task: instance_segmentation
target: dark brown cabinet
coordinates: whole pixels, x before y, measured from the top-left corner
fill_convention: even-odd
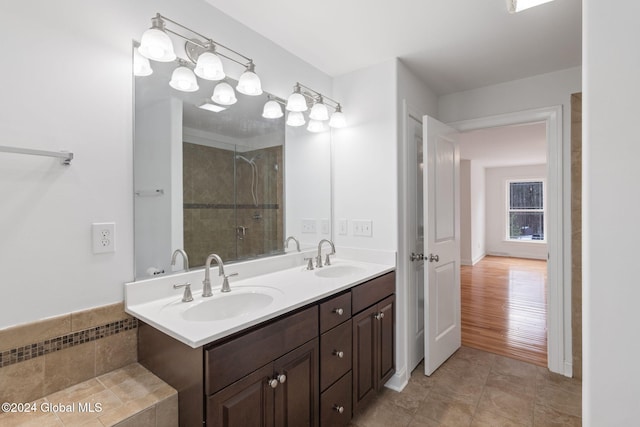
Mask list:
[[[243,426],[270,427],[293,426],[329,427],[348,426],[355,410],[362,407],[394,373],[394,307],[395,273],[391,272],[320,301],[205,346],[194,349],[141,322],[139,329],[139,362],[178,390],[180,427]]]
[[[389,287],[389,274],[365,284],[357,292],[366,302],[370,302],[374,299],[383,297],[384,298],[355,314],[352,320],[353,328],[353,408],[354,412],[367,404],[392,376],[395,371],[394,355],[395,329],[395,298],[393,294],[393,287]],[[364,304],[356,298],[356,290],[355,288],[353,304],[361,308]]]

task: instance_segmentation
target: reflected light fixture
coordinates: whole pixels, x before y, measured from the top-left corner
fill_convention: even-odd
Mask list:
[[[169,85],[173,88],[180,91],[187,92],[196,92],[199,88],[196,77],[191,69],[183,65],[181,65],[173,71],[171,79]]]
[[[149,59],[161,62],[170,62],[176,59],[176,55],[171,40],[166,32],[165,23],[160,14],[157,14],[152,20],[152,27],[143,33],[138,51],[145,57]]]
[[[311,119],[308,125],[307,130],[311,132],[316,133],[325,131],[325,127],[323,122],[318,120]]]
[[[215,48],[212,42],[210,42],[209,50],[205,51],[198,56],[194,72],[200,78],[207,80],[218,81],[223,79],[226,77],[221,60],[215,53]]]
[[[225,82],[221,82],[216,85],[211,99],[215,102],[219,104],[227,106],[235,104],[237,101],[234,90],[229,84]]]
[[[303,126],[306,123],[303,113],[298,111],[293,111],[288,113],[286,124],[290,126],[295,127]]]
[[[262,117],[271,119],[275,119],[283,117],[283,112],[281,106],[279,102],[275,100],[270,98],[265,104],[263,110]]]
[[[520,12],[527,9],[537,6],[550,2],[555,0],[507,0],[507,6],[509,13],[513,14],[514,13]]]
[[[259,78],[255,72],[255,66],[252,61],[248,61],[250,62],[247,64],[245,72],[241,75],[238,81],[236,88],[240,93],[251,96],[257,96],[263,93],[261,86],[261,82]]]
[[[135,76],[142,77],[151,75],[153,72],[152,68],[151,68],[149,59],[141,55],[137,49],[134,49],[133,67]]]
[[[300,112],[307,111],[308,108],[307,103],[305,96],[301,92],[301,87],[298,82],[294,87],[294,91],[289,97],[285,108],[289,111],[296,112]]]
[[[335,111],[331,116],[330,120],[329,121],[329,126],[333,128],[342,128],[346,127],[346,119],[344,114],[342,113],[340,104],[337,104]]]
[[[310,112],[309,118],[313,120],[324,121],[329,120],[328,110],[326,106],[323,101],[323,97],[320,95],[317,99]]]

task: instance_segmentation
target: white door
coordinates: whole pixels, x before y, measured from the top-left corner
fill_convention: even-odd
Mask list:
[[[425,261],[425,374],[430,375],[461,346],[460,292],[459,183],[459,152],[456,131],[428,116],[424,116],[423,121],[424,149],[426,161],[426,168],[424,172],[424,199],[426,203],[424,211],[426,228],[424,257]]]
[[[424,209],[423,196],[424,192],[423,163],[423,128],[421,120],[410,114],[407,117],[407,143],[408,165],[407,171],[408,197],[407,203],[408,221],[408,242],[412,262],[408,271],[408,292],[409,309],[408,323],[408,363],[409,372],[413,371],[424,357],[424,261],[422,255],[424,251]]]

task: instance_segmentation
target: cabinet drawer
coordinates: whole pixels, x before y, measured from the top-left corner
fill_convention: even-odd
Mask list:
[[[352,375],[351,370],[337,382],[326,390],[321,396],[320,408],[321,426],[345,426],[349,425],[352,415],[351,393]],[[340,412],[339,408],[342,408],[342,412]]]
[[[347,292],[320,304],[320,332],[323,333],[343,322],[351,317],[351,293]]]
[[[369,281],[353,288],[352,291],[352,313],[355,314],[385,298],[395,292],[395,272],[391,272]]]
[[[315,306],[285,317],[223,343],[211,347],[205,350],[204,358],[205,370],[205,394],[210,395],[303,344],[318,336],[318,310]]]
[[[352,361],[352,329],[351,320],[350,320],[323,334],[320,341],[320,381],[321,391],[329,386],[351,369]]]

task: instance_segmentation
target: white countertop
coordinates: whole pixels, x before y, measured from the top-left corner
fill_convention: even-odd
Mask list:
[[[313,270],[306,270],[306,264],[256,275],[255,267],[246,269],[246,279],[242,273],[243,265],[233,264],[225,267],[225,273],[240,272],[240,277],[230,277],[231,293],[220,293],[221,281],[217,269],[211,268],[211,279],[214,297],[205,298],[201,296],[203,270],[125,284],[125,311],[135,317],[189,346],[196,348],[252,326],[271,319],[391,271],[395,270],[395,254],[392,256],[374,257],[376,262],[340,258],[332,259],[332,265]],[[220,320],[206,321],[185,320],[183,313],[190,308],[212,299],[248,292],[258,288],[272,296],[273,300],[268,306],[238,316]],[[341,277],[321,277],[315,273],[351,265],[354,271]],[[182,289],[174,290],[172,285],[187,282],[192,283],[193,302],[182,303]],[[304,254],[295,257],[297,264]]]

